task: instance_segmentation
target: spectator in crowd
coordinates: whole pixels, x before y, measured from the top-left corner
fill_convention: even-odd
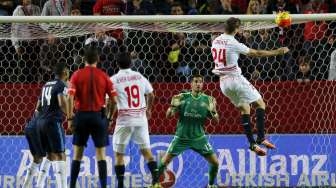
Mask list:
[[[173,73],[174,70],[174,74],[171,74],[172,75],[178,74],[179,76],[183,76],[186,82],[187,80],[186,78],[190,75],[191,71],[189,65],[184,61],[182,56],[187,53],[187,49],[186,45],[187,35],[184,33],[174,33],[176,34],[172,34],[172,37],[170,41],[171,43],[171,50],[168,55],[168,61],[171,63],[170,72]],[[183,15],[184,11],[182,6],[180,3],[176,3],[172,5],[171,10],[171,15]],[[179,78],[173,78],[173,80],[178,81],[181,79]]]
[[[231,4],[236,6],[239,7],[240,13],[241,14],[245,14],[247,10],[248,5],[248,1],[246,0],[231,0]]]
[[[314,80],[314,76],[311,73],[310,57],[308,56],[300,56],[298,60],[299,64],[299,70],[296,76],[296,80],[299,82],[307,83],[308,82],[311,80]]]
[[[253,79],[254,80],[258,79],[263,80],[280,80],[285,78],[287,73],[292,67],[288,67],[288,63],[285,56],[279,56],[277,57],[271,57],[255,58],[251,59],[247,57],[242,58],[242,67],[244,74],[249,80]],[[258,48],[268,50],[281,47],[280,43],[276,40],[278,36],[273,29],[261,29],[257,31],[252,32],[247,35],[243,35],[248,38],[241,39],[248,44],[249,47],[254,48]]]
[[[203,15],[206,14],[239,14],[239,7],[232,4],[232,0],[206,0],[208,1],[203,1],[197,2],[196,7],[198,7],[198,13]]]
[[[121,0],[97,0],[93,8],[93,11],[94,15],[110,15],[112,16],[123,15],[125,11],[125,3]],[[123,40],[123,30],[121,29],[115,29],[117,30],[112,30],[106,33],[109,37],[113,37],[114,39],[118,41],[118,44],[121,44]],[[97,35],[105,35],[105,33],[106,32],[99,31],[98,30]]]
[[[239,14],[240,12],[239,7],[235,6],[232,2],[232,0],[220,0],[221,5],[220,7],[219,14]]]
[[[258,14],[262,13],[261,5],[259,0],[250,0],[249,4],[248,5],[247,11],[246,13],[250,15],[254,14]]]
[[[68,39],[62,39],[58,38],[53,34],[52,30],[59,30],[67,26],[64,24],[47,24],[43,23],[41,26],[47,33],[47,40],[41,45],[40,54],[40,61],[42,70],[41,75],[42,75],[41,80],[46,81],[51,79],[52,68],[56,63],[60,61],[60,57],[66,57],[70,56],[70,52],[65,50],[66,48],[66,44],[68,43]],[[49,0],[44,3],[41,15],[44,16],[70,16],[72,9],[72,0]]]
[[[165,15],[169,15],[171,12],[171,6],[173,5],[174,1],[175,0],[153,0],[153,3],[156,9],[157,13],[159,13]]]
[[[80,4],[74,4],[74,6],[72,8],[71,12],[71,16],[78,16],[82,15],[80,7]]]
[[[320,22],[309,22],[305,23],[304,32],[304,38],[305,42],[304,44],[304,48],[309,51],[310,49],[311,48],[317,46],[313,44],[315,40],[315,44],[317,42],[325,37],[326,37],[327,32],[328,28],[328,24],[324,21]],[[328,8],[326,4],[319,1],[313,0],[310,1],[310,2],[304,11],[304,14],[324,13],[328,12]]]
[[[73,4],[77,4],[79,7],[79,9],[82,15],[93,15],[93,11],[92,7],[95,5],[96,1],[97,0],[76,0],[74,1],[75,3]]]
[[[21,71],[30,73],[26,75],[20,75],[18,79],[20,81],[38,82],[38,74],[37,74],[39,66],[39,61],[38,57],[40,44],[39,40],[31,40],[35,37],[33,33],[40,28],[35,24],[23,24],[13,23],[11,28],[12,44],[14,47],[19,59],[19,64]],[[17,6],[13,13],[13,16],[40,16],[41,12],[40,8],[32,3],[31,0],[22,0],[20,5]],[[19,38],[24,38],[24,40],[19,40]]]
[[[267,14],[267,9],[269,2],[269,0],[260,0],[260,14]]]
[[[129,15],[152,15],[156,14],[156,12],[155,8],[151,2],[147,0],[130,0],[126,5],[126,14]]]
[[[298,12],[297,8],[296,8],[295,4],[292,3],[288,0],[270,0],[269,3],[269,5],[267,9],[267,13],[270,14],[274,14],[279,12],[286,11],[290,12],[292,14],[297,14]]]
[[[8,16],[10,15],[12,11],[14,6],[14,2],[10,0],[2,0],[0,3],[0,16]]]
[[[145,74],[147,68],[152,68],[148,66],[146,62],[139,58],[139,56],[137,52],[133,51],[130,55],[132,63],[131,69],[135,71],[139,72],[146,77],[147,77],[149,76]]]
[[[336,48],[331,54],[329,69],[328,80],[336,80]]]
[[[22,24],[14,24],[13,22],[12,29],[12,43],[15,48],[15,49],[18,54],[22,54],[25,49],[26,46],[24,46],[20,45],[20,43],[24,42],[17,39],[18,38],[25,38],[27,39],[32,38],[33,33],[29,32],[34,25]],[[22,0],[22,5],[18,5],[14,11],[12,16],[39,16],[41,13],[40,7],[37,6],[33,4],[31,0]]]
[[[316,77],[318,79],[327,79],[328,77],[327,71],[329,66],[328,65],[330,55],[331,51],[329,52],[332,45],[329,45],[328,40],[330,39],[330,35],[332,31],[333,24],[325,21],[320,21],[316,22],[308,22],[304,24],[303,38],[304,40],[303,46],[303,50],[308,53],[311,57],[311,61],[310,63],[313,67],[312,72]],[[315,0],[311,0],[306,4],[304,12],[305,14],[324,13],[328,13],[328,7],[326,3],[319,1]],[[330,31],[329,29],[330,26]]]
[[[44,4],[42,12],[41,16],[69,16],[71,12],[72,8],[72,1],[70,0],[49,0]]]

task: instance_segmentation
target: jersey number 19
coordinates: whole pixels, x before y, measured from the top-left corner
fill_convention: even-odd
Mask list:
[[[131,85],[133,86],[128,86],[124,89],[127,94],[128,98],[128,107],[130,108],[134,107],[138,107],[140,104],[140,96],[139,89],[138,85]]]

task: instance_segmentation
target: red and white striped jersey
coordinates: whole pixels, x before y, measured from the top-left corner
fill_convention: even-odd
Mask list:
[[[117,105],[118,111],[118,116],[116,124],[118,126],[140,126],[147,125],[146,108],[146,101],[145,94],[151,93],[153,92],[153,88],[147,79],[142,75],[138,72],[134,71],[130,69],[121,69],[118,73],[111,77],[112,82],[114,83],[114,87],[118,95]]]
[[[212,55],[215,65],[215,67],[212,72],[217,75],[240,74],[241,74],[241,70],[238,64],[239,55],[242,54],[246,54],[249,52],[249,48],[245,45],[237,41],[234,37],[235,36],[225,34],[221,34],[221,35],[214,39],[212,43],[211,52],[212,50]]]

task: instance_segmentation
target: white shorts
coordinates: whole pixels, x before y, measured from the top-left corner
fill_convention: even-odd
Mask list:
[[[256,89],[246,78],[241,75],[225,75],[227,76],[222,76],[220,79],[220,87],[223,94],[230,99],[231,102],[237,107],[238,107],[243,104],[250,104],[262,98],[260,94]]]
[[[113,150],[116,152],[121,153],[125,153],[125,150],[131,139],[137,144],[139,145],[141,149],[145,149],[150,148],[150,143],[148,127],[147,125],[145,126],[133,126],[129,127],[125,126],[116,126],[113,136]]]

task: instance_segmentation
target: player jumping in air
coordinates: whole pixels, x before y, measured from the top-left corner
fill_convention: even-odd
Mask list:
[[[245,45],[237,41],[234,37],[238,32],[241,24],[241,21],[237,18],[230,17],[225,24],[225,32],[213,40],[211,49],[213,58],[215,66],[213,73],[220,76],[220,87],[223,94],[228,97],[233,104],[241,111],[241,119],[244,129],[246,135],[250,144],[250,149],[258,154],[262,156],[266,155],[266,151],[257,144],[263,145],[267,148],[272,149],[276,147],[265,138],[264,126],[265,112],[265,103],[259,93],[252,84],[248,82],[246,78],[241,74],[241,70],[238,64],[238,59],[240,54],[244,54],[248,56],[257,57],[266,57],[286,54],[289,50],[286,46],[275,50],[257,50],[249,48]],[[256,122],[258,133],[255,141],[250,123],[250,104],[253,104],[256,108]]]
[[[150,118],[154,98],[153,89],[148,80],[139,73],[131,70],[130,68],[132,63],[128,53],[118,53],[117,63],[120,70],[117,74],[111,77],[111,80],[114,84],[118,97],[117,103],[118,115],[113,137],[113,148],[115,155],[115,170],[118,182],[118,188],[123,188],[125,168],[124,157],[125,150],[130,140],[133,139],[135,143],[139,145],[142,154],[148,163],[147,164],[153,178],[152,183],[154,187],[159,187],[158,182],[158,175],[157,162],[155,161],[150,148],[150,142],[148,128],[148,122],[147,118]],[[108,119],[112,119],[113,115],[117,108],[114,108],[112,113]],[[116,106],[107,105],[112,107]]]
[[[167,111],[166,116],[169,118],[173,117],[177,112],[179,115],[179,119],[177,125],[175,136],[170,145],[165,155],[162,159],[159,166],[159,176],[162,175],[167,165],[171,162],[173,158],[179,155],[188,149],[191,149],[203,156],[209,163],[209,187],[215,187],[214,183],[218,170],[218,160],[205,134],[204,125],[207,118],[214,118],[218,123],[219,119],[219,116],[216,109],[216,102],[214,98],[203,93],[202,90],[204,81],[202,76],[198,75],[194,75],[191,82],[191,87],[192,91],[176,95],[172,98],[171,105]]]
[[[53,169],[56,179],[57,188],[63,188],[67,186],[66,175],[65,150],[65,135],[64,130],[62,126],[63,120],[63,114],[69,115],[69,110],[67,100],[67,87],[66,82],[69,76],[69,71],[65,62],[60,62],[56,64],[54,69],[55,79],[46,83],[42,89],[42,93],[40,98],[41,102],[41,111],[37,123],[37,127],[39,136],[41,140],[42,146],[46,151],[50,157],[50,159],[52,162]],[[44,180],[45,178],[39,178],[38,179]],[[46,170],[45,173],[49,173]]]

